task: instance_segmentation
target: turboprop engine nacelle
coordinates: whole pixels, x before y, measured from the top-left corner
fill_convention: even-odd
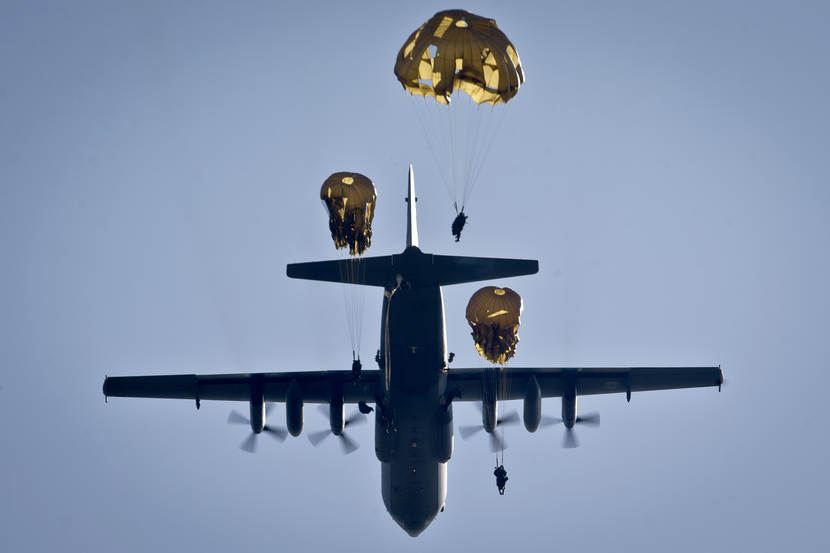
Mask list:
[[[529,380],[528,387],[524,399],[523,419],[525,427],[530,432],[534,432],[538,429],[541,419],[541,391],[537,379],[532,375]]]
[[[486,432],[491,433],[495,432],[497,424],[497,414],[498,408],[497,403],[498,391],[498,387],[500,376],[500,370],[498,367],[490,368],[485,369],[482,381],[482,424]]]
[[[302,392],[298,383],[295,379],[291,381],[286,394],[286,425],[290,434],[295,437],[301,434],[303,426],[303,403]]]
[[[565,427],[569,429],[573,427],[576,422],[577,402],[577,397],[575,393],[567,393],[562,395],[562,404],[561,417]]]
[[[338,383],[339,384],[332,384],[330,394],[329,416],[331,432],[335,435],[342,435],[345,426],[344,417],[344,402],[342,384]]]
[[[250,408],[250,423],[252,431],[256,434],[261,433],[265,427],[266,421],[264,394],[264,388],[262,376],[252,378],[250,386],[250,400],[249,404]]]
[[[254,433],[258,434],[262,432],[266,423],[265,403],[262,395],[258,399],[252,398],[250,402],[250,418],[251,428]]]

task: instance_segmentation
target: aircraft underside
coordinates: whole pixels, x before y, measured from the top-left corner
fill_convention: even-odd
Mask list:
[[[103,387],[105,397],[134,397],[194,400],[197,410],[203,400],[242,401],[250,404],[250,418],[229,416],[229,422],[245,421],[252,433],[241,447],[252,452],[258,433],[267,432],[281,439],[302,434],[305,404],[328,404],[332,434],[344,436],[344,404],[358,404],[364,414],[375,404],[375,452],[381,463],[382,498],[390,515],[409,535],[418,536],[444,507],[447,493],[447,464],[453,452],[453,401],[478,402],[482,408],[482,428],[491,433],[496,431],[498,401],[523,400],[525,429],[534,433],[542,419],[542,398],[562,398],[562,420],[568,437],[574,424],[590,422],[590,418],[577,416],[577,395],[620,393],[629,401],[633,392],[699,387],[720,387],[723,377],[720,367],[501,367],[448,369],[442,286],[534,274],[539,270],[537,260],[443,256],[420,252],[415,213],[414,178],[410,167],[407,207],[407,245],[402,254],[362,258],[358,277],[346,269],[351,260],[327,261],[292,264],[287,267],[288,277],[381,287],[384,297],[381,319],[379,370],[363,370],[359,379],[348,370],[318,370],[202,375],[188,374],[106,377]],[[267,403],[285,404],[286,429],[270,426],[266,422]]]

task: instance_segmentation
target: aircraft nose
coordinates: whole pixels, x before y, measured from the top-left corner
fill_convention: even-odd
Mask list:
[[[424,531],[431,521],[431,519],[425,518],[412,518],[408,518],[397,521],[402,528],[412,537],[416,537]]]

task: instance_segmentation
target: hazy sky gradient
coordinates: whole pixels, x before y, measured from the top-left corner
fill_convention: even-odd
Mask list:
[[[829,489],[827,432],[830,194],[827,154],[830,143],[830,4],[823,2],[691,2],[413,3],[143,2],[5,2],[0,2],[0,431],[0,551],[321,550],[326,547],[400,551],[545,549],[592,551],[824,551],[830,546],[826,531]],[[313,449],[305,436],[278,444],[264,437],[256,457],[238,450],[246,431],[225,423],[231,404],[127,399],[104,403],[100,387],[106,375],[349,369],[350,354],[340,286],[288,280],[285,263],[335,257],[317,193],[332,171],[357,170],[375,180],[379,199],[371,255],[395,254],[404,248],[404,181],[409,162],[415,165],[422,248],[434,253],[537,258],[540,274],[500,282],[522,293],[525,305],[515,366],[722,364],[728,384],[721,395],[710,389],[615,396],[582,398],[579,410],[602,412],[602,428],[578,430],[582,448],[563,451],[559,427],[528,435],[520,426],[507,429],[508,494],[499,498],[491,475],[493,460],[484,437],[454,444],[446,511],[415,541],[384,512],[370,424],[354,430],[362,449],[344,458],[333,441]],[[517,47],[528,79],[514,100],[468,208],[469,225],[459,245],[450,237],[451,207],[406,94],[391,73],[396,52],[408,34],[436,11],[457,6],[495,19]],[[457,354],[453,367],[481,367],[462,314],[477,284],[444,288],[449,348]],[[378,344],[381,292],[368,294],[362,356],[370,360]],[[456,423],[471,424],[480,417],[470,404],[456,409]],[[306,430],[325,428],[327,420],[309,409]],[[547,400],[544,411],[558,415],[559,401]]]

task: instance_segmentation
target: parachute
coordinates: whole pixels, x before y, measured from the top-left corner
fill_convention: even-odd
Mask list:
[[[517,333],[519,327],[522,308],[522,301],[521,296],[510,288],[500,288],[489,286],[480,289],[470,298],[466,311],[466,318],[471,327],[476,349],[481,356],[495,364],[503,364],[515,355],[517,344],[519,340]]]
[[[336,172],[326,179],[321,187],[320,196],[326,207],[329,215],[329,226],[336,249],[348,248],[350,256],[361,255],[371,244],[372,230],[371,225],[375,211],[376,193],[372,181],[362,174],[349,172]]]
[[[504,117],[505,106],[495,107],[512,99],[525,79],[517,51],[493,19],[482,17],[463,10],[448,10],[437,13],[411,34],[398,52],[394,72],[397,79],[413,98],[412,103],[457,216],[464,215],[465,204],[477,180]],[[463,225],[453,225],[453,233],[458,240]],[[466,93],[451,98],[455,90]]]
[[[398,53],[394,71],[396,76],[406,90],[411,93],[433,98],[443,104],[449,104],[453,90],[464,90],[476,104],[486,103],[493,104],[507,102],[516,94],[524,79],[519,57],[513,45],[492,19],[482,17],[463,10],[448,10],[437,13],[410,35]]]
[[[364,315],[365,293],[363,287],[353,285],[358,282],[362,282],[365,275],[365,265],[360,256],[371,246],[372,230],[371,226],[376,202],[376,192],[372,181],[364,175],[352,172],[337,172],[328,177],[321,186],[320,197],[328,211],[330,232],[336,249],[346,249],[347,253],[342,254],[348,259],[339,265],[349,335],[352,351],[352,370],[357,380],[360,373],[360,353]]]

